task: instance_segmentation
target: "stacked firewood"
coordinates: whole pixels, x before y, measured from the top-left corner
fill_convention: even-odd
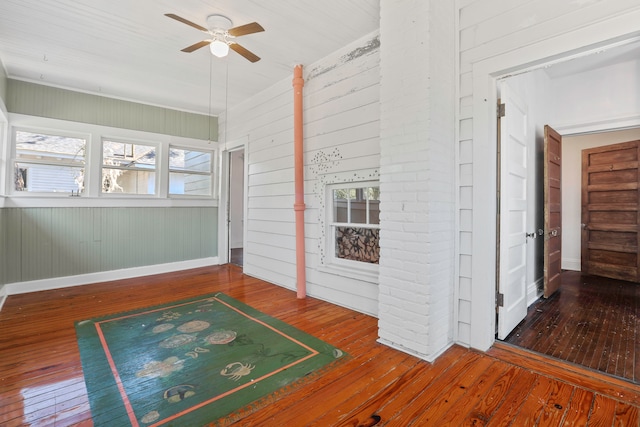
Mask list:
[[[338,227],[336,230],[336,253],[339,258],[378,264],[380,252],[379,245],[379,230],[375,229],[370,229],[351,227]]]

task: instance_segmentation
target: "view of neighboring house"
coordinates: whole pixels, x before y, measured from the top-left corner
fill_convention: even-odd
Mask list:
[[[640,3],[629,0],[564,0],[560,1],[443,0],[381,1],[379,30],[352,42],[314,64],[304,64],[304,158],[306,294],[379,318],[379,342],[432,361],[453,343],[486,351],[495,340],[499,324],[518,321],[519,312],[542,294],[541,238],[517,249],[526,266],[515,273],[506,270],[511,259],[497,249],[506,247],[509,225],[522,235],[541,229],[540,168],[544,125],[550,125],[564,136],[640,127],[640,57],[636,45],[639,35]],[[294,218],[293,98],[290,77],[218,117],[217,142],[210,143],[211,118],[164,108],[143,121],[153,127],[133,127],[113,114],[125,100],[98,107],[101,96],[63,91],[66,100],[73,99],[76,107],[54,114],[42,111],[41,104],[56,105],[62,93],[45,85],[12,79],[0,66],[2,193],[0,200],[0,298],[16,293],[227,262],[229,245],[227,213],[229,152],[244,150],[243,272],[295,291],[296,287],[296,240]],[[520,162],[526,171],[521,186],[524,207],[508,225],[498,223],[498,173],[511,163]],[[504,113],[508,116],[517,103],[523,113],[523,149],[509,159],[498,160],[498,101],[509,97]],[[68,138],[62,148],[44,153],[20,134]],[[82,192],[82,197],[29,196],[42,191]],[[81,119],[85,110],[94,108],[99,120],[91,122]],[[170,127],[167,116],[194,125]],[[576,268],[575,258],[563,259],[564,268]],[[134,116],[144,107],[126,103]],[[565,219],[571,228],[580,222],[573,217]],[[497,294],[503,301],[496,317]],[[498,277],[506,287],[496,289]]]

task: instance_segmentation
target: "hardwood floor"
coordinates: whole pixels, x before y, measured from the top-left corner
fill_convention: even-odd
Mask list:
[[[529,307],[526,319],[504,340],[511,344],[628,380],[636,384],[640,384],[640,284],[588,275],[573,271],[564,271],[561,277],[562,281],[561,290],[548,299],[541,299]]]
[[[432,364],[377,343],[377,319],[312,298],[297,300],[294,292],[241,274],[240,268],[228,265],[9,297],[0,313],[0,425],[8,427],[25,425],[46,426],[92,425],[74,328],[74,321],[140,308],[214,292],[223,292],[348,352],[353,357],[311,383],[301,386],[265,407],[237,421],[239,426],[526,426],[595,425],[640,427],[640,389],[635,385],[505,345],[500,343],[485,354],[454,345]]]

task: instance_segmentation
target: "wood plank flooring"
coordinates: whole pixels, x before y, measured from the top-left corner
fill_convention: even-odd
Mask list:
[[[547,299],[541,299],[529,307],[526,319],[504,340],[511,344],[628,380],[636,384],[640,384],[640,284],[588,275],[584,275],[575,271],[564,271],[561,277],[562,283],[560,291]]]
[[[568,426],[640,426],[640,389],[635,385],[553,360],[500,343],[485,354],[454,345],[432,364],[377,343],[377,319],[312,298],[297,300],[294,292],[244,275],[239,268],[227,265],[9,297],[0,313],[0,425],[4,427],[24,426],[91,426],[92,422],[75,335],[74,321],[140,308],[214,292],[223,292],[272,316],[279,318],[348,352],[352,358],[314,381],[280,397],[265,407],[238,420],[237,426]]]

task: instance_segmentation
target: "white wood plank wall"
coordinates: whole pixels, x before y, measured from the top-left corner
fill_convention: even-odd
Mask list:
[[[355,177],[376,179],[379,165],[379,34],[374,33],[347,46],[315,64],[303,64],[303,76],[305,80],[303,106],[304,112],[305,215],[307,294],[372,315],[377,315],[377,283],[350,278],[326,272],[321,266],[323,234],[320,218],[323,214],[325,185],[329,182],[347,181]],[[250,102],[230,111],[228,117],[220,119],[221,141],[248,138],[248,149],[244,156],[248,167],[248,212],[245,221],[247,240],[244,249],[244,272],[294,290],[296,279],[295,250],[294,195],[293,96],[293,63],[290,77],[252,98]]]

